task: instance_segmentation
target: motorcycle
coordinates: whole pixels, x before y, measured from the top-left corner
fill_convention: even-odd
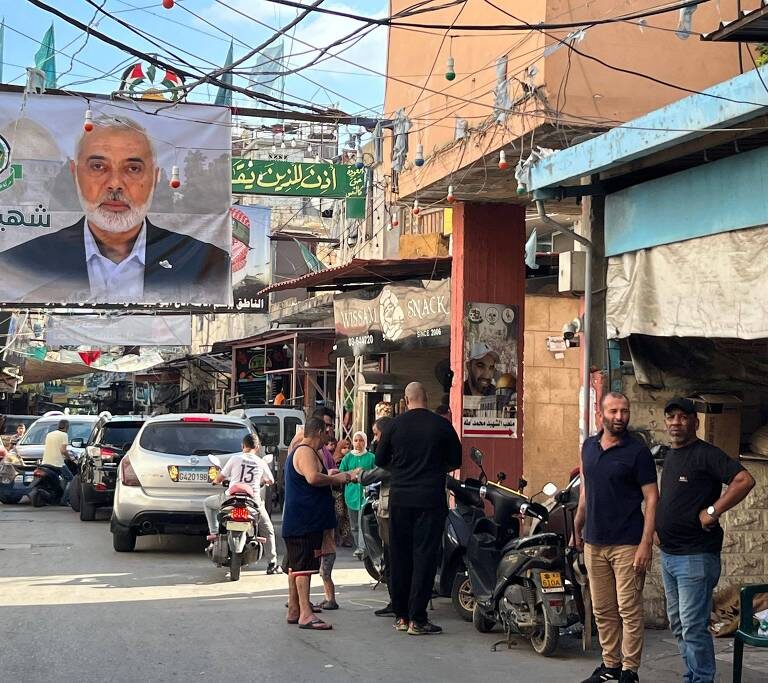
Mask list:
[[[380,535],[377,515],[381,482],[364,487],[365,498],[360,521],[364,545],[362,561],[369,576],[375,580],[377,584],[387,583],[386,577],[385,560],[383,543]]]
[[[33,470],[33,479],[29,487],[28,494],[32,506],[38,508],[47,505],[57,505],[61,503],[68,482],[64,478],[56,467],[45,464],[40,464]],[[67,467],[66,462],[64,467]]]
[[[472,622],[479,632],[490,632],[497,623],[503,626],[508,646],[514,634],[529,639],[535,651],[544,656],[551,656],[557,648],[560,630],[582,621],[580,589],[571,572],[570,565],[572,558],[567,547],[567,534],[546,531],[519,537],[520,519],[527,517],[546,524],[550,513],[545,506],[496,482],[487,482],[476,491],[482,498],[490,502],[494,509],[493,517],[476,521],[467,551],[467,561],[475,602]],[[542,492],[550,496],[558,490],[554,484],[548,484]],[[482,453],[473,448],[472,459],[482,459]],[[464,481],[463,487],[475,489]]]
[[[227,496],[221,505],[218,515],[219,527],[217,536],[206,549],[206,554],[217,567],[225,566],[229,567],[229,577],[231,581],[239,581],[242,566],[254,564],[261,559],[266,538],[257,536],[259,513],[252,487],[245,484],[236,484],[228,488]],[[213,464],[220,468],[220,460],[215,456],[208,456]],[[225,488],[229,484],[224,482]]]

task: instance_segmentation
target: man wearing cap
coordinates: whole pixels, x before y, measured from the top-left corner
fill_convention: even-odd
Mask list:
[[[463,386],[463,394],[474,396],[490,396],[495,394],[496,388],[494,383],[497,363],[501,360],[499,355],[484,342],[476,342],[471,345],[469,359],[467,363],[467,377]]]
[[[656,516],[656,530],[661,551],[662,571],[667,603],[668,618],[686,668],[682,681],[688,683],[712,683],[715,675],[715,656],[712,638],[708,630],[713,591],[719,580],[721,568],[720,557],[723,541],[723,531],[719,523],[719,517],[744,499],[755,484],[753,477],[734,459],[715,446],[697,438],[698,420],[693,402],[684,398],[674,398],[665,405],[665,423],[671,442],[671,449],[665,458],[661,478],[661,494]]]

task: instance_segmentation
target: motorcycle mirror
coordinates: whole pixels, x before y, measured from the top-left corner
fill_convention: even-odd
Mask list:
[[[544,485],[542,491],[546,496],[551,497],[558,491],[558,487],[554,483],[550,482]]]
[[[484,456],[482,452],[474,446],[470,452],[470,457],[475,464],[481,467]]]
[[[209,461],[215,466],[220,468],[221,466],[221,460],[216,455],[210,454],[208,456]]]

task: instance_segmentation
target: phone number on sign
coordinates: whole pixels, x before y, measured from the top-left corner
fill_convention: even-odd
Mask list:
[[[442,335],[442,328],[433,328],[426,330],[418,330],[416,334],[417,338],[434,337]]]
[[[363,336],[352,337],[348,338],[347,342],[350,347],[361,345],[372,345],[374,341],[373,335],[361,335]]]

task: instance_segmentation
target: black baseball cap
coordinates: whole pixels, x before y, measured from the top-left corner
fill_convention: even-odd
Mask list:
[[[694,403],[689,399],[680,397],[676,397],[667,402],[664,412],[667,413],[676,408],[681,410],[686,414],[694,414],[696,411]]]

